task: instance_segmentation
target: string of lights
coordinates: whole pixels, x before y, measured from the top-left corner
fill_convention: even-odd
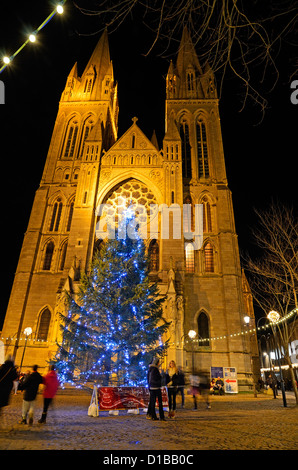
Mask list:
[[[274,322],[270,322],[262,326],[256,328],[246,329],[239,332],[229,334],[215,337],[203,338],[193,339],[185,341],[186,344],[194,342],[202,343],[212,341],[220,340],[237,336],[244,335],[251,333],[255,333],[259,331],[265,330],[272,327],[272,326],[280,324],[287,321],[288,320],[294,315],[298,313],[298,308],[297,308],[295,309],[294,309],[286,315],[282,317],[278,321]]]
[[[198,342],[205,342],[219,340],[224,339],[230,337],[235,337],[240,335],[244,335],[250,333],[256,333],[254,332],[265,330],[272,327],[273,325],[277,325],[284,322],[288,320],[293,316],[298,313],[298,308],[294,309],[286,315],[276,322],[271,322],[259,327],[255,328],[247,329],[236,333],[232,333],[228,335],[224,335],[215,337],[194,339],[185,341],[185,343]],[[49,341],[32,339],[28,338],[28,341],[37,342],[47,343]],[[16,338],[6,338],[2,337],[1,340],[16,340]],[[21,337],[17,339],[20,341],[26,339],[25,337]]]
[[[23,44],[10,56],[4,56],[2,59],[3,64],[1,68],[0,67],[0,72],[1,74],[4,70],[13,60],[24,48],[29,42],[33,44],[36,40],[36,37],[40,30],[44,28],[49,22],[57,13],[61,15],[63,13],[64,9],[63,7],[67,0],[61,0],[56,6],[55,10],[52,11],[50,15],[46,18],[36,30],[31,33]]]

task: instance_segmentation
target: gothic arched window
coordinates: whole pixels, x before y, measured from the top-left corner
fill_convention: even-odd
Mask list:
[[[63,205],[60,198],[59,197],[55,203],[54,203],[52,215],[50,224],[49,231],[58,231],[60,222]]]
[[[211,205],[209,200],[205,195],[202,199],[203,209],[203,232],[205,233],[212,232],[212,224],[211,209]]]
[[[152,240],[149,246],[148,255],[149,253],[149,271],[158,271],[159,269],[159,245],[157,240],[155,239],[153,240]]]
[[[204,254],[205,268],[205,272],[208,273],[213,273],[214,271],[214,253],[213,248],[210,242],[209,242],[205,245],[204,250]]]
[[[195,226],[194,219],[194,206],[190,195],[189,195],[187,196],[186,196],[183,203],[186,207],[183,207],[183,231],[186,235],[186,233],[190,233],[194,231],[194,224]]]
[[[80,149],[77,155],[77,157],[82,157],[86,140],[90,134],[91,130],[93,129],[94,123],[93,116],[89,116],[85,121],[83,127],[83,129],[81,134],[80,145]]]
[[[186,272],[191,273],[195,272],[194,271],[194,248],[192,244],[193,243],[187,243],[185,249],[185,262]]]
[[[187,89],[188,93],[190,93],[194,91],[194,72],[192,70],[188,70],[187,73]]]
[[[180,122],[180,134],[182,146],[182,167],[183,177],[187,178],[191,178],[191,150],[190,143],[189,130],[189,126],[187,120],[183,117]]]
[[[208,339],[208,341],[205,341],[201,343],[198,343],[202,346],[209,346],[209,336],[210,338],[209,329],[209,320],[207,315],[203,312],[201,312],[198,317],[197,323],[198,327],[198,333],[199,339]]]
[[[54,244],[52,241],[47,244],[45,254],[43,265],[43,270],[50,270],[52,259],[54,251]]]
[[[72,218],[73,214],[74,204],[74,202],[71,202],[69,209],[67,224],[66,231],[70,231]]]
[[[66,158],[72,158],[74,155],[75,146],[77,138],[78,132],[78,122],[74,120],[71,120],[68,124],[66,134],[65,144],[63,152],[63,157]]]
[[[40,317],[39,326],[37,336],[37,340],[41,340],[46,341],[48,336],[49,326],[50,326],[51,314],[49,310],[50,309],[45,309],[42,313]]]
[[[198,155],[199,173],[199,177],[203,177],[208,178],[210,175],[209,168],[208,153],[207,140],[206,125],[203,119],[199,117],[196,124],[197,144]]]
[[[67,247],[68,245],[67,240],[63,245],[61,250],[59,264],[59,270],[63,271],[65,262],[66,257]]]

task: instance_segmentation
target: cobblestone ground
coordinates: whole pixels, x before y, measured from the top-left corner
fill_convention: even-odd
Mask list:
[[[123,411],[117,416],[111,416],[106,412],[100,412],[100,417],[88,417],[87,412],[90,401],[90,394],[85,391],[70,391],[60,391],[55,400],[54,408],[49,410],[47,423],[43,425],[37,423],[42,411],[42,395],[37,396],[34,422],[32,426],[18,424],[21,414],[22,394],[12,395],[9,406],[4,408],[0,420],[0,450],[108,450],[113,451],[152,450],[185,450],[297,450],[298,434],[297,435],[298,410],[292,393],[287,393],[287,407],[284,407],[281,395],[276,399],[260,394],[255,398],[251,395],[243,395],[212,397],[210,410],[206,409],[205,404],[201,401],[197,411],[192,410],[191,397],[187,396],[185,408],[182,409],[178,400],[176,416],[175,420],[157,421],[147,420],[145,414],[131,415]]]

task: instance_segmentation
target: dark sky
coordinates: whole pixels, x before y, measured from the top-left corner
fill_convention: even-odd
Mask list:
[[[59,99],[64,88],[67,76],[75,61],[78,61],[79,70],[81,74],[101,34],[90,35],[97,27],[96,18],[82,16],[69,1],[66,5],[66,14],[54,17],[39,34],[35,44],[28,44],[0,76],[5,85],[5,104],[0,106],[2,182],[1,188],[2,212],[2,291],[0,303],[0,326],[5,313],[25,231],[28,223],[35,192],[39,185],[58,108]],[[266,208],[272,199],[291,205],[295,203],[296,189],[298,105],[291,104],[288,60],[286,54],[281,56],[281,76],[278,85],[268,98],[270,107],[260,125],[260,112],[251,103],[240,113],[239,85],[233,80],[227,80],[220,103],[220,113],[228,181],[233,197],[236,226],[241,251],[253,250],[250,228],[257,223],[253,208]],[[151,39],[140,22],[135,22],[109,35],[111,57],[113,61],[115,77],[119,84],[119,137],[132,125],[132,117],[137,116],[139,126],[150,139],[155,128],[161,146],[164,130],[165,77],[170,60],[158,56],[158,47],[148,58],[144,55],[150,45]],[[30,1],[26,2],[5,2],[0,11],[0,56],[15,52],[24,41],[25,34],[32,31],[40,25],[53,9],[51,2]]]

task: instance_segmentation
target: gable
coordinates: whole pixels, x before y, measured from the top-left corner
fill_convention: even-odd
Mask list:
[[[149,152],[152,153],[159,153],[159,151],[156,147],[147,137],[143,132],[136,124],[137,118],[133,118],[133,124],[115,143],[109,150],[107,153],[114,153],[115,151],[119,151],[123,152],[128,151],[135,151],[145,153]]]

